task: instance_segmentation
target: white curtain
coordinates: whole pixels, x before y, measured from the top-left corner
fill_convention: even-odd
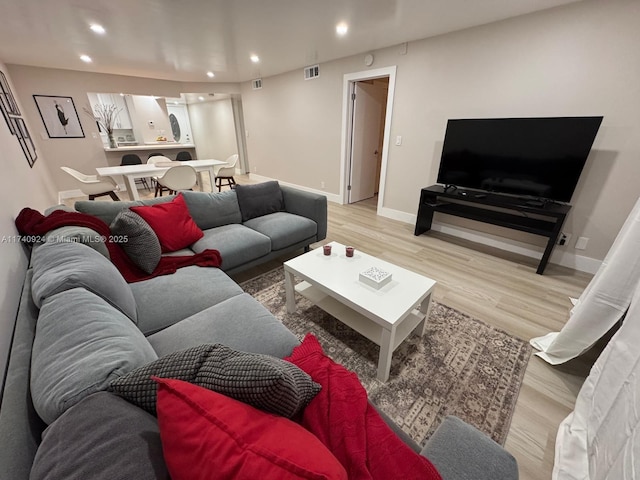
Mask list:
[[[635,480],[640,478],[640,286],[633,297],[623,324],[609,342],[596,362],[577,397],[575,409],[559,426],[556,442],[556,451],[553,480]]]
[[[640,200],[639,198],[598,271],[579,299],[572,311],[568,321],[560,332],[555,332],[530,340],[533,347],[540,350],[535,354],[551,364],[560,364],[578,356],[588,349],[610,330],[624,315],[629,307],[632,297],[640,280]]]

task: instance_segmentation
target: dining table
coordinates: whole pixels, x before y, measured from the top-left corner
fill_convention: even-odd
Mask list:
[[[228,164],[224,161],[215,159],[198,159],[200,160],[178,161],[170,161],[153,164],[121,165],[122,166],[96,167],[97,175],[105,177],[112,177],[121,175],[124,179],[125,184],[130,200],[141,200],[135,183],[136,178],[157,177],[162,176],[171,166],[187,165],[191,166],[200,174],[204,172],[209,172],[211,188],[212,193],[214,191],[215,183],[215,176],[214,167]]]

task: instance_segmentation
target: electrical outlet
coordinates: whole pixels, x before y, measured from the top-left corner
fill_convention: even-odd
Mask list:
[[[325,189],[325,182],[323,181],[319,182],[321,183],[321,189]]]
[[[587,246],[589,239],[590,238],[584,237],[578,237],[575,246],[576,249],[585,250]]]
[[[568,244],[572,236],[572,234],[571,233],[567,233],[561,232],[558,238],[557,243],[560,246]]]

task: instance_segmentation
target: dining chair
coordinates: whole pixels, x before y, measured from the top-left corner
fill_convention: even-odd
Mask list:
[[[196,183],[197,173],[195,169],[188,165],[180,165],[169,168],[162,176],[157,178],[157,183],[161,188],[156,190],[156,198],[158,195],[158,191],[161,197],[163,189],[167,189],[170,195],[181,190],[191,190]]]
[[[192,156],[190,152],[186,151],[181,151],[177,153],[176,157],[176,161],[187,161],[192,160]]]
[[[221,181],[225,180],[228,182],[224,185],[228,185],[232,190],[236,184],[234,177],[236,165],[238,161],[238,154],[234,154],[227,158],[226,164],[219,167],[214,168],[215,179],[215,183],[217,187],[219,192],[220,192],[223,185]]]
[[[155,153],[157,154],[151,154],[148,159],[146,164],[160,164],[160,163],[168,165],[174,162],[171,159],[163,155]],[[152,182],[154,189],[156,198],[158,195],[162,196],[163,191],[167,191],[169,190],[159,185],[158,180],[158,176],[151,176]]]
[[[93,200],[97,197],[101,196],[108,195],[115,201],[119,201],[119,198],[115,192],[120,191],[119,187],[111,177],[101,177],[97,175],[87,175],[69,167],[62,166],[61,169],[76,179],[80,184],[80,189],[84,195],[88,195],[89,200]]]
[[[142,161],[140,157],[136,154],[124,154],[121,160],[121,166],[130,165],[141,165]],[[143,185],[146,189],[150,190],[150,188],[146,178],[136,178],[135,181]]]

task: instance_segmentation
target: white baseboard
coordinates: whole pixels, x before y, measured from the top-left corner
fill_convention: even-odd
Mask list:
[[[85,196],[80,189],[76,189],[75,190],[71,190],[61,191],[58,192],[58,203],[63,203],[64,199],[75,198]]]
[[[415,214],[411,214],[386,207],[381,207],[378,211],[378,215],[388,218],[410,224],[415,224],[417,216]]]
[[[323,195],[330,201],[334,203],[342,203],[341,197],[338,195],[315,189],[286,182],[272,178],[259,175],[254,173],[250,173],[249,178],[253,181],[261,182],[277,180],[280,184],[301,190],[316,194]]]

